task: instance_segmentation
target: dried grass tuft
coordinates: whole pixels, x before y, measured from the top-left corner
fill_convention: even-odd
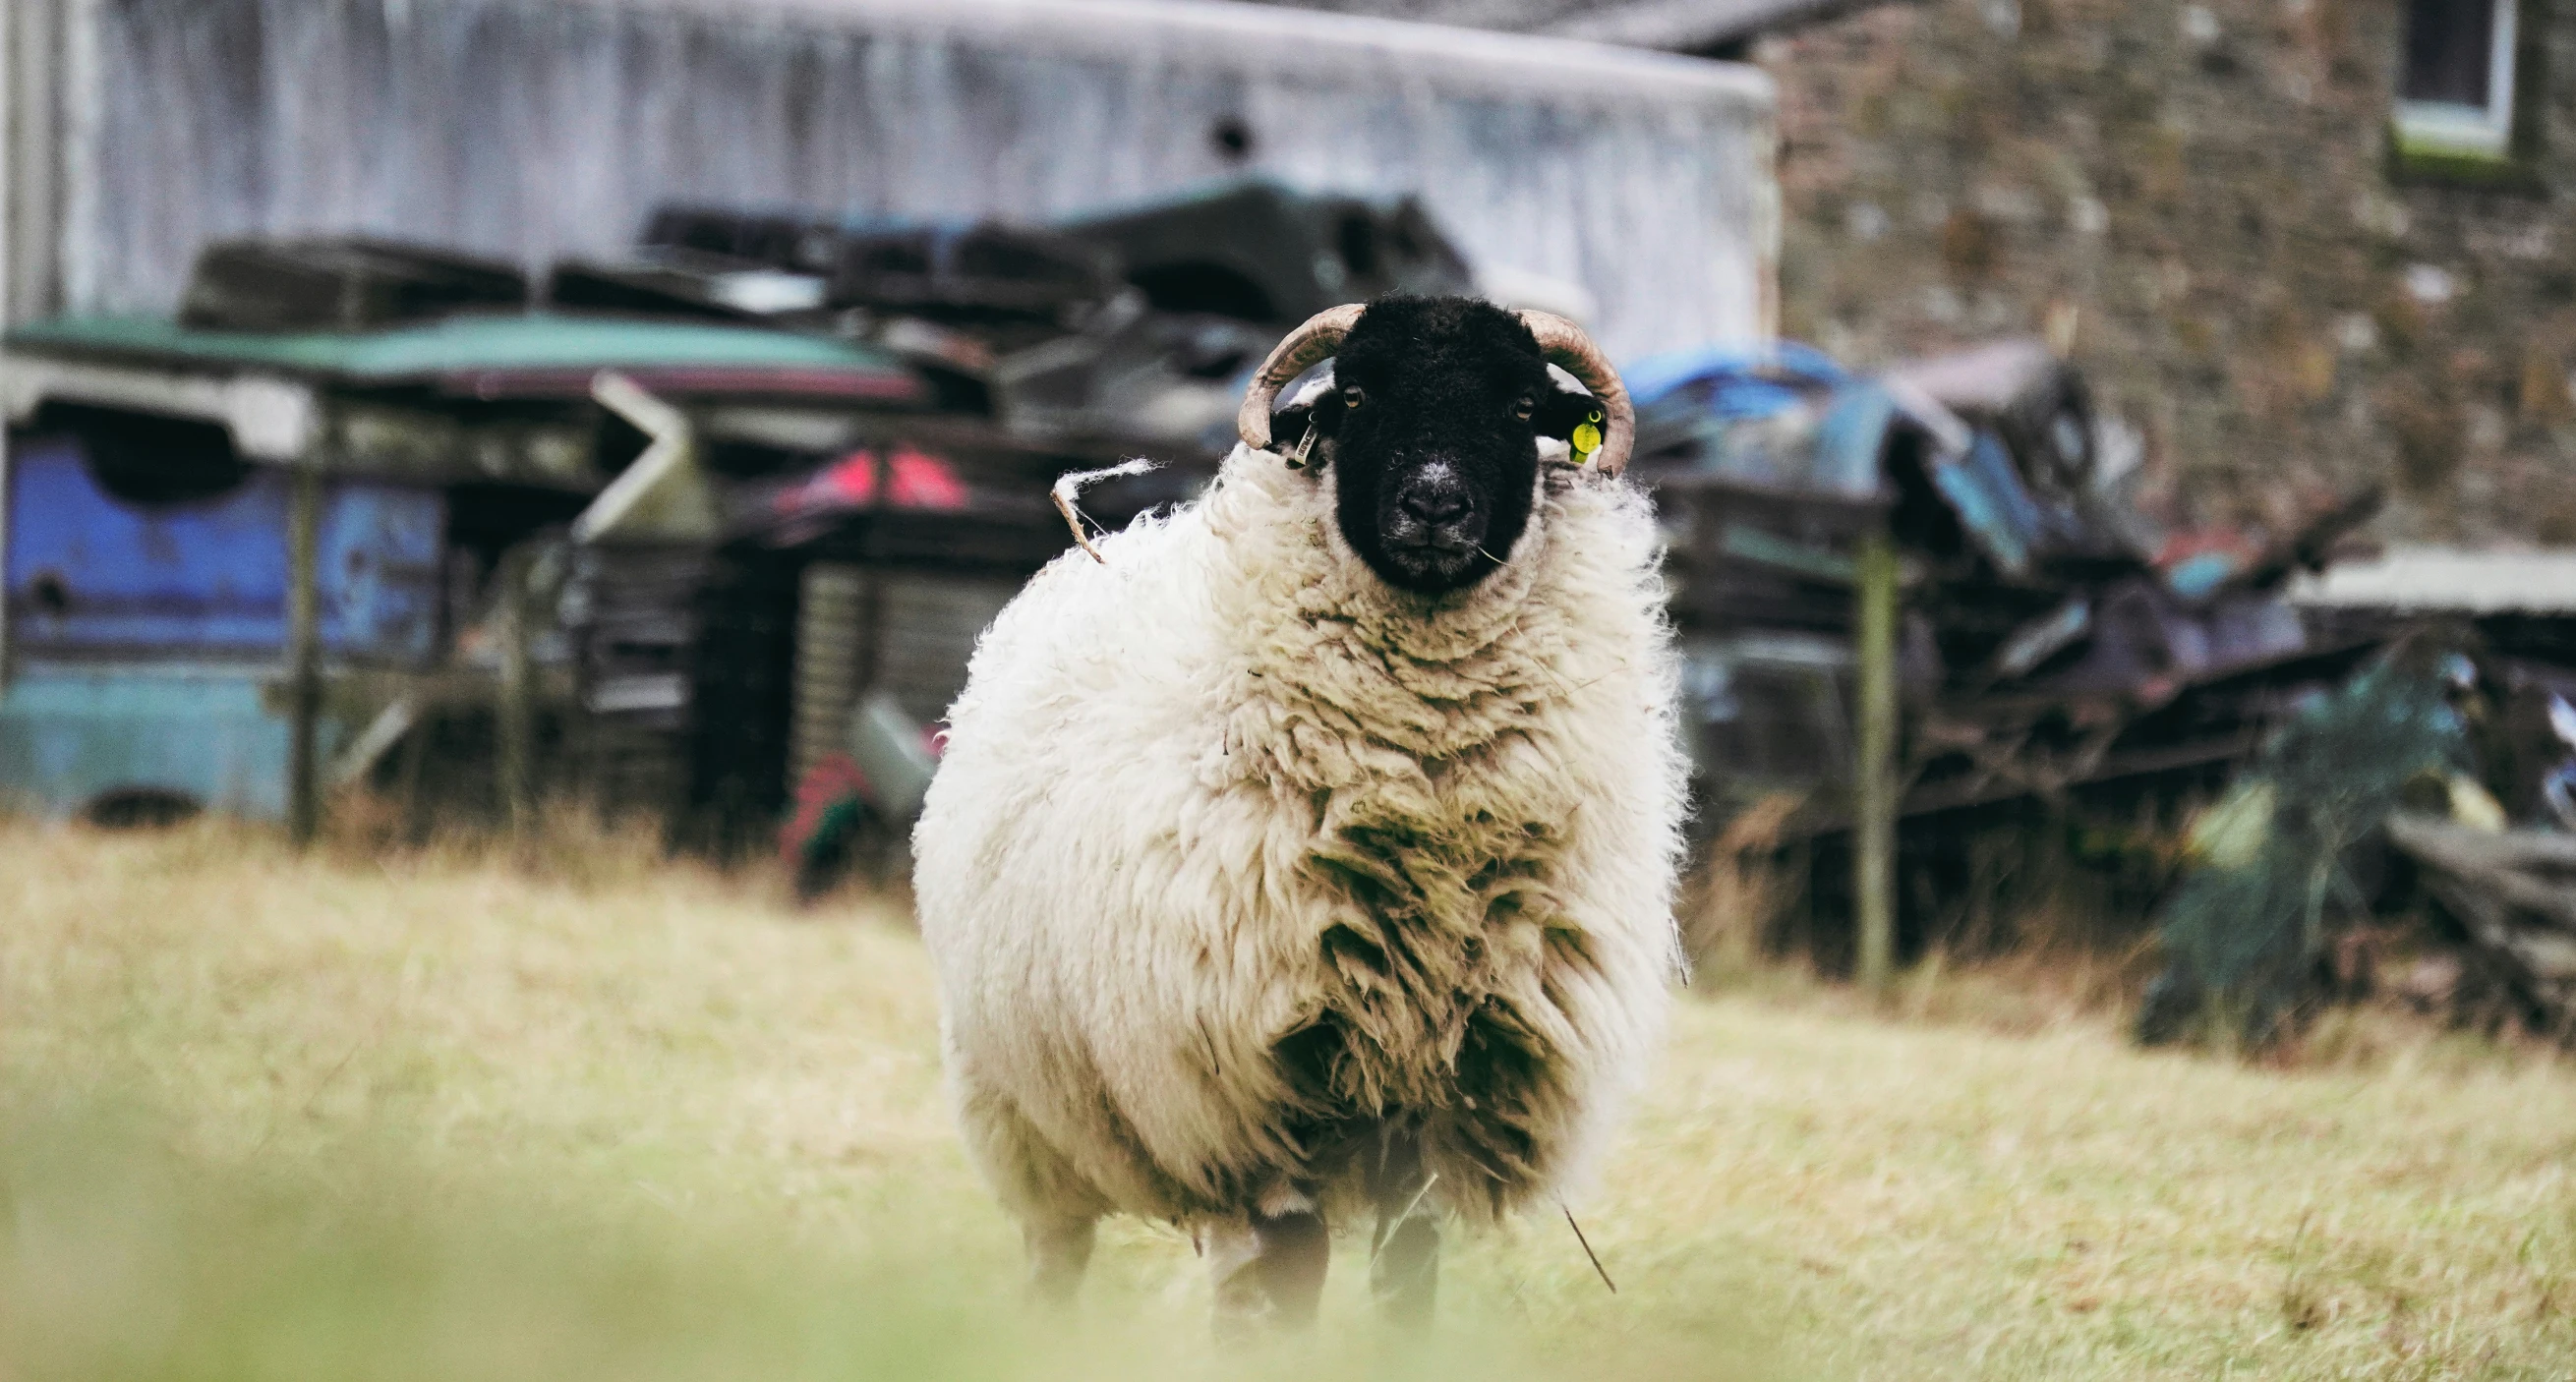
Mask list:
[[[1793,891],[1776,859],[1784,827],[1804,801],[1795,794],[1774,794],[1741,809],[1710,843],[1699,866],[1686,886],[1679,910],[1683,944],[1699,975],[1718,985],[1745,975],[1761,963],[1763,946],[1780,908]]]

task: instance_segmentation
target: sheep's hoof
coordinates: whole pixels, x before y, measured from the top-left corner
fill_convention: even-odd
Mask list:
[[[1030,1288],[1032,1297],[1045,1305],[1058,1307],[1070,1305],[1085,1273],[1095,1239],[1095,1222],[1089,1219],[1049,1225],[1024,1225],[1024,1236],[1031,1263]]]
[[[1313,1324],[1329,1259],[1329,1236],[1323,1217],[1311,1210],[1276,1216],[1259,1216],[1220,1228],[1212,1234],[1210,1256],[1215,1285],[1215,1333],[1221,1341],[1243,1340],[1269,1330],[1303,1328]]]

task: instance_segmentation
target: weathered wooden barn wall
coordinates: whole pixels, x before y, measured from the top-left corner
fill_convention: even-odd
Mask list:
[[[650,206],[673,198],[863,215],[1048,217],[1247,171],[1371,195],[1417,192],[1474,258],[1580,282],[1600,301],[1598,329],[1614,353],[1630,354],[1765,330],[1776,232],[1769,81],[1750,68],[1640,52],[1218,3],[836,0],[11,0],[12,30],[60,57],[10,65],[53,89],[41,100],[21,80],[10,101],[33,112],[12,144],[14,308],[166,311],[199,244],[246,232],[367,231],[495,252],[531,265],[627,244]]]

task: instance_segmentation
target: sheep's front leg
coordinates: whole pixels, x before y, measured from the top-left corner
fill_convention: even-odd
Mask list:
[[[1436,1213],[1429,1204],[1429,1180],[1424,1172],[1419,1139],[1412,1133],[1391,1131],[1384,1134],[1369,1185],[1378,1218],[1372,1242],[1371,1288],[1382,1314],[1390,1321],[1405,1328],[1428,1327],[1434,1312],[1439,1261],[1439,1233]]]
[[[1221,1339],[1239,1339],[1259,1332],[1266,1327],[1295,1328],[1310,1325],[1315,1317],[1329,1259],[1329,1236],[1323,1216],[1311,1209],[1274,1216],[1256,1214],[1213,1230],[1209,1253],[1215,1288],[1215,1331]]]
[[[1033,1296],[1047,1305],[1069,1305],[1085,1273],[1095,1239],[1095,1221],[1088,1218],[1024,1224],[1023,1231],[1030,1262],[1030,1288]]]

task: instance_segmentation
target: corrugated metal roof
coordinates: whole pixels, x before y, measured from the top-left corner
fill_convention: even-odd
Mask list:
[[[1443,25],[1518,32],[1677,52],[1700,52],[1774,29],[1829,16],[1875,0],[1263,0],[1284,7],[1327,10]]]
[[[2456,613],[2551,613],[2576,615],[2576,548],[2523,551],[2475,551],[2438,547],[2393,547],[2377,560],[2339,564],[2318,575],[2302,576],[2288,593],[2294,603],[2311,606]]]
[[[1069,56],[1127,58],[1141,51],[1174,65],[1280,71],[1329,85],[1356,77],[1408,82],[1432,89],[1548,96],[1606,106],[1660,104],[1679,98],[1748,101],[1767,108],[1773,96],[1769,78],[1757,69],[1685,59],[1619,42],[1597,46],[1533,41],[1512,31],[1534,28],[1576,6],[1509,0],[1473,0],[1351,7],[1240,3],[1236,0],[949,0],[929,6],[914,0],[613,0],[628,9],[713,13],[733,22],[809,20],[929,34],[1020,49],[1037,46]],[[1779,9],[1785,0],[1722,0],[1721,10]]]
[[[1542,26],[1539,33],[1609,43],[1681,51],[1699,51],[1746,39],[1766,30],[1825,17],[1856,6],[1859,0],[1640,0],[1629,4],[1601,5]]]

